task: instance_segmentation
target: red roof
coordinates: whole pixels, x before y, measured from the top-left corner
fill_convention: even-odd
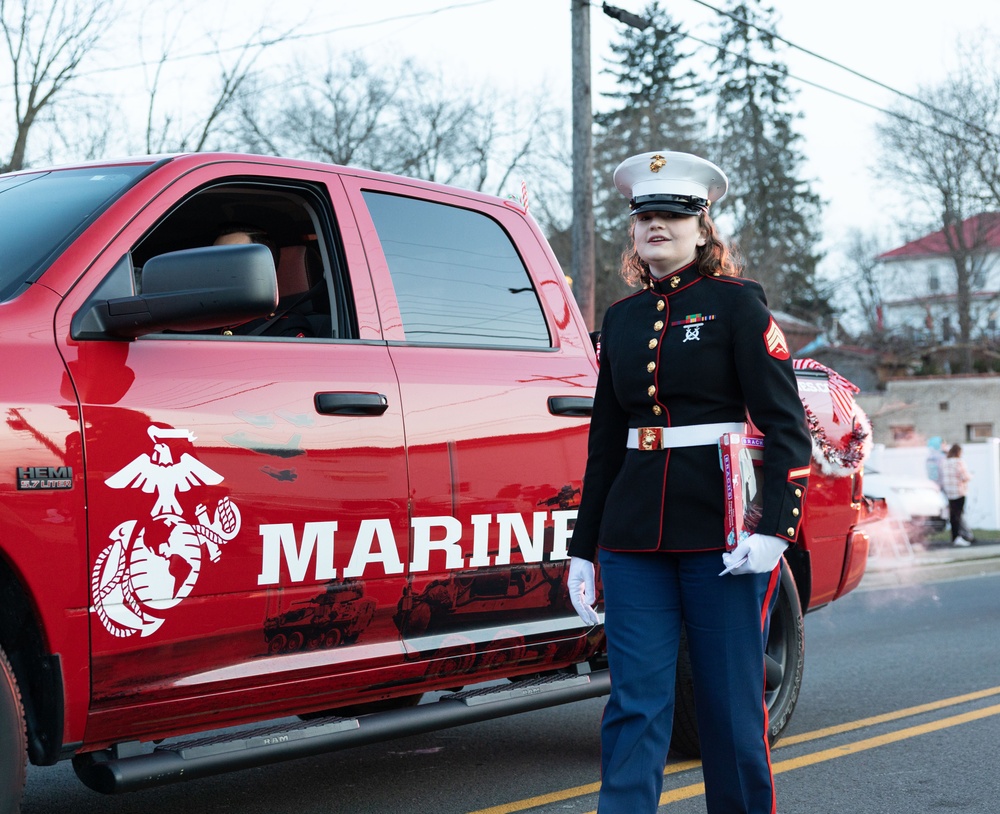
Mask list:
[[[965,246],[979,250],[1000,250],[1000,213],[984,213],[966,219],[962,224]],[[879,255],[877,259],[882,260],[949,255],[950,251],[944,230],[940,230]]]

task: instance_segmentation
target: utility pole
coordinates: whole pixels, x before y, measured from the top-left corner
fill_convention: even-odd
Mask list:
[[[573,185],[572,197],[573,215],[571,234],[571,273],[576,300],[589,330],[594,330],[595,306],[595,255],[593,199],[593,147],[590,50],[590,17],[589,0],[572,0],[572,139]]]

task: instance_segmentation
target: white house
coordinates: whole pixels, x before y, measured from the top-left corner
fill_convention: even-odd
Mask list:
[[[880,267],[879,278],[883,309],[879,315],[884,330],[916,342],[950,344],[959,338],[955,264],[945,231],[940,230],[879,255]],[[951,235],[969,250],[971,337],[973,341],[1000,338],[1000,213],[985,213],[966,219]]]

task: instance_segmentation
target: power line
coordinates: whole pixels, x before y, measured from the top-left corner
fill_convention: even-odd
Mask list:
[[[269,38],[261,38],[232,46],[216,48],[211,50],[168,56],[154,60],[144,60],[137,62],[94,69],[77,73],[76,77],[88,77],[150,67],[154,65],[178,62],[197,59],[256,48],[263,48],[282,43],[313,39],[347,31],[373,27],[399,21],[431,16],[459,9],[498,2],[500,0],[469,0],[465,2],[454,3],[434,9],[389,17],[326,29],[299,33],[287,33]],[[0,88],[13,88],[13,83],[4,83]]]
[[[788,78],[823,91],[905,122],[934,132],[947,138],[978,147],[982,147],[979,142],[956,133],[946,131],[934,125],[919,121],[903,114],[860,99],[854,96],[789,72],[786,68],[781,70],[725,48],[719,43],[709,42],[685,31],[680,31],[681,35],[700,44],[727,54],[748,64],[753,65],[772,75]],[[692,1],[698,3],[764,33],[768,34],[791,46],[838,66],[863,78],[869,79],[861,74],[799,47],[775,34],[735,16],[711,6],[701,0]],[[639,24],[633,26],[631,21],[620,15],[621,9],[603,3],[602,7],[605,13],[639,30],[644,30],[652,24],[643,18],[627,13],[628,18],[634,18]],[[997,137],[992,132],[932,106],[914,97],[906,96],[913,100],[991,138]],[[875,80],[868,79],[872,82],[901,95],[905,94]]]
[[[718,43],[711,43],[686,33],[686,37],[704,45],[715,48],[743,61],[753,65],[773,75],[786,77],[860,105],[913,125],[927,129],[947,138],[975,146],[981,146],[979,142],[959,134],[946,131],[934,125],[919,121],[899,112],[879,106],[813,81],[763,63],[754,60],[742,54],[738,54],[723,48]],[[988,135],[993,136],[987,131],[983,131]]]
[[[822,61],[892,93],[924,107],[937,114],[956,121],[964,126],[980,132],[991,137],[995,135],[981,126],[932,105],[925,100],[902,91],[849,67],[843,64],[797,44],[770,30],[722,9],[717,8],[704,0],[691,0],[695,3],[746,26],[751,27],[779,41],[792,48]]]

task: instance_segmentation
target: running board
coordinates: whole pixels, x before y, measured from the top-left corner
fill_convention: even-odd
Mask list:
[[[245,729],[238,732],[160,745],[148,753],[130,754],[123,748],[79,755],[72,761],[79,779],[92,790],[110,795],[285,761],[511,715],[609,694],[611,677],[606,669],[583,675],[557,674],[453,693],[430,703],[350,718],[330,717]]]

